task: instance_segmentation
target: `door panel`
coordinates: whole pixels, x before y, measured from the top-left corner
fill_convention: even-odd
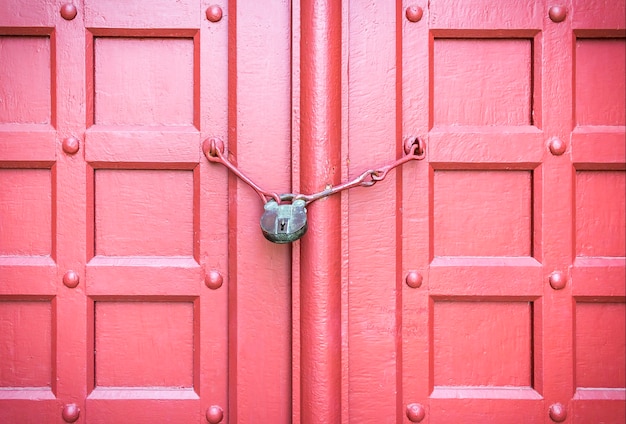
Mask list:
[[[608,16],[622,9],[597,11],[597,21],[586,17],[583,28],[577,29],[576,18],[587,5],[566,5],[567,19],[558,23],[549,18],[550,5],[535,1],[532,8],[483,2],[479,5],[456,5],[454,14],[447,13],[453,2],[431,2],[420,23],[403,23],[404,135],[427,135],[428,156],[422,170],[407,167],[403,201],[404,275],[411,275],[412,287],[405,287],[403,302],[403,385],[408,418],[423,422],[550,422],[549,410],[555,420],[563,418],[556,404],[561,404],[570,422],[621,422],[624,418],[623,348],[624,262],[624,147],[623,96],[623,78],[624,30],[608,31]],[[606,104],[600,105],[598,93],[605,93]],[[425,228],[415,228],[427,219]]]
[[[201,4],[160,1],[150,6],[167,14],[142,13],[141,2],[126,2],[122,11],[115,2],[78,2],[76,17],[68,16],[57,2],[39,2],[49,12],[36,21],[19,2],[3,3],[2,24],[3,61],[2,108],[2,306],[2,383],[0,415],[3,422],[71,422],[80,410],[78,422],[152,422],[156,421],[201,422],[212,404],[227,413],[227,254],[227,186],[225,173],[200,160],[200,141],[210,135],[225,134],[227,99],[227,19],[209,30]],[[212,84],[201,83],[200,62],[207,62],[205,80]],[[67,141],[70,136],[77,140],[77,150]],[[22,101],[15,103],[16,91],[21,93]],[[28,357],[39,365],[23,363]],[[179,12],[184,19],[172,22]],[[26,340],[16,339],[15,330]]]
[[[54,82],[56,36],[53,31],[55,16],[43,7],[33,13],[25,13],[20,22],[15,18],[18,5],[4,3],[0,8],[1,23],[0,36],[0,128],[1,139],[0,146],[0,421],[34,423],[59,411],[57,396],[64,386],[57,381],[58,369],[56,360],[58,353],[57,335],[65,332],[60,321],[67,316],[63,314],[55,282],[58,277],[57,264],[63,258],[58,253],[63,238],[57,235],[57,204],[59,173],[56,161],[57,135],[55,127],[60,112],[53,101],[60,88]]]
[[[623,24],[615,20],[626,13],[624,3],[608,5],[575,1],[573,6],[585,11],[575,15],[572,23],[574,56],[572,65],[574,80],[573,88],[574,106],[571,140],[573,199],[572,213],[574,241],[573,245],[571,277],[574,314],[574,392],[572,406],[575,422],[620,422],[626,420],[626,405],[624,359],[625,355],[624,323],[626,290],[623,284],[626,280],[625,261],[626,252],[624,234],[626,209],[624,200],[626,143],[624,136],[625,114],[624,98],[619,93],[624,92],[624,82],[626,46]]]
[[[259,227],[259,219],[264,209],[256,193],[231,174],[229,184],[229,278],[229,394],[231,422],[244,423],[272,422],[288,423],[291,417],[291,245],[275,245],[264,239]],[[291,192],[291,117],[292,113],[291,92],[291,5],[287,2],[237,2],[236,8],[230,14],[229,62],[230,66],[228,118],[229,151],[246,174],[262,187],[279,192]]]
[[[135,1],[126,5],[123,12],[112,3],[87,1],[84,5],[87,98],[85,148],[87,167],[87,259],[86,270],[89,330],[87,344],[94,347],[88,358],[88,395],[84,409],[89,419],[100,423],[123,415],[142,423],[160,416],[181,420],[194,420],[206,399],[201,399],[201,370],[199,361],[208,346],[202,343],[200,320],[203,271],[199,253],[201,228],[198,215],[201,196],[197,180],[203,178],[198,147],[200,142],[198,86],[201,82],[197,70],[200,45],[197,18],[192,29],[177,31],[144,13],[128,21],[120,18],[139,6]],[[166,1],[154,5],[157,9],[167,7]]]
[[[403,191],[411,193],[404,203],[404,271],[419,274],[420,287],[405,286],[403,325],[403,378],[409,418],[425,417],[423,422],[543,422],[543,410],[540,371],[543,359],[540,338],[542,317],[541,222],[538,206],[541,202],[544,147],[541,109],[535,106],[541,90],[537,75],[542,44],[537,34],[544,22],[536,4],[532,8],[484,2],[477,8],[490,11],[487,15],[474,13],[464,4],[456,4],[463,17],[448,13],[449,2],[432,2],[419,23],[404,23],[403,41],[404,107],[404,135],[419,135],[427,139],[428,163],[419,163],[420,170],[408,169]],[[417,112],[410,100],[419,98],[426,106]],[[421,222],[422,229],[410,223]]]
[[[395,258],[400,236],[394,229],[397,224],[398,190],[394,183],[397,173],[391,173],[386,179],[375,187],[350,190],[345,199],[348,203],[347,229],[347,284],[345,298],[347,302],[347,399],[350,422],[393,422],[397,399],[396,394],[399,375],[397,368],[398,334],[399,323],[396,310],[400,287],[394,277],[397,265]],[[348,49],[345,60],[348,64],[347,127],[347,149],[342,152],[344,160],[348,164],[348,178],[354,178],[364,171],[391,162],[399,152],[396,144],[398,117],[396,85],[396,55],[391,47],[397,44],[396,21],[396,6],[391,2],[368,3],[364,2],[352,2],[343,18],[348,21]]]

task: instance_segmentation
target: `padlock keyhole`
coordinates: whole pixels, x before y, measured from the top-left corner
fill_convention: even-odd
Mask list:
[[[286,232],[286,227],[287,221],[285,219],[281,219],[279,222],[279,231],[282,232]]]

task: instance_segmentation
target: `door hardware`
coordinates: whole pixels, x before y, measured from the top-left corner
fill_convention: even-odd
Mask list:
[[[280,244],[292,242],[302,237],[306,232],[308,227],[307,218],[306,202],[300,198],[291,202],[293,203],[282,203],[278,204],[273,198],[264,204],[264,212],[261,217],[260,223],[263,234],[269,241]],[[280,201],[286,200],[291,195],[283,196]]]
[[[370,187],[383,180],[391,170],[411,160],[422,160],[425,156],[425,146],[423,140],[417,137],[407,139],[404,145],[404,156],[390,164],[376,169],[369,169],[354,179],[335,186],[329,187],[317,193],[311,194],[291,193],[281,194],[263,189],[242,172],[226,157],[224,143],[220,138],[209,138],[203,142],[203,151],[206,157],[210,162],[222,164],[256,192],[264,203],[264,211],[260,220],[260,224],[264,237],[273,243],[289,243],[297,240],[305,234],[308,226],[306,206],[315,201],[354,187]]]

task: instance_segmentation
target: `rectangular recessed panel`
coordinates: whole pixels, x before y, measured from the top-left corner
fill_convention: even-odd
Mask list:
[[[51,64],[50,39],[46,36],[0,36],[0,123],[16,123],[45,124],[51,122]]]
[[[433,231],[435,256],[532,256],[532,175],[530,171],[494,171],[476,170],[458,171],[436,170],[434,176],[434,209],[433,214],[434,226]]]
[[[192,256],[193,250],[193,171],[169,170],[95,170],[95,251],[97,255],[114,256]]]
[[[577,302],[575,313],[575,336],[576,386],[587,388],[622,388],[626,386],[625,374],[626,370],[626,308],[624,303],[591,303]]]
[[[577,390],[572,403],[572,413],[567,415],[570,423],[588,423],[593,424],[597,423],[604,424],[619,424],[626,423],[626,389],[622,388],[620,389],[602,389],[598,390],[594,389],[589,390],[579,389]]]
[[[127,389],[117,390],[105,389],[101,390],[97,389],[86,399],[85,408],[89,413],[88,424],[151,424],[155,423],[172,424],[185,424],[208,423],[203,413],[207,408],[199,407],[201,401],[192,389],[178,390],[155,390],[141,389],[131,390]],[[99,396],[106,392],[104,397]],[[222,424],[228,421],[223,419]]]
[[[192,38],[142,38],[100,37],[95,40],[95,124],[125,125],[193,125],[194,89],[193,67],[194,53],[194,43]]]
[[[532,304],[528,302],[497,302],[485,301],[475,302],[453,301],[435,301],[434,306],[433,326],[434,378],[434,386],[519,386],[530,387],[532,383]]]
[[[93,28],[114,28],[118,30],[122,28],[186,28],[198,28],[202,15],[199,11],[200,3],[196,0],[149,0],[149,13],[146,7],[146,0],[126,0],[122,3],[118,0],[85,0],[84,9],[85,26]]]
[[[50,255],[52,246],[52,221],[51,214],[52,210],[51,173],[50,169],[0,169],[0,255]]]
[[[52,309],[50,301],[12,301],[0,300],[0,388],[7,387],[50,387],[52,375]]]
[[[164,302],[130,301],[123,302],[107,301],[97,301],[95,308],[95,386],[130,387],[154,387],[158,386],[186,388],[193,387],[194,316],[194,307],[192,302]]]
[[[527,39],[435,39],[433,50],[433,113],[434,125],[531,125],[532,93],[532,41]]]
[[[626,67],[626,39],[580,39],[576,40],[575,65],[575,117],[577,125],[626,125],[626,85],[625,81]]]
[[[626,173],[622,171],[578,171],[576,175],[576,235],[576,256],[614,256],[621,257],[626,256],[626,203],[625,199],[626,185]]]
[[[622,1],[592,0],[571,0],[571,7],[572,12],[568,14],[572,21],[572,27],[584,29],[590,32],[605,34],[623,33],[626,11],[626,3]],[[598,424],[602,421],[597,420]]]

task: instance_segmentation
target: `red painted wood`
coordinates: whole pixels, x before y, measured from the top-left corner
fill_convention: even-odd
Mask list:
[[[308,234],[302,239],[300,249],[300,318],[301,346],[300,354],[301,390],[301,423],[339,422],[341,414],[341,265],[340,255],[341,241],[337,230],[340,224],[340,197],[334,196],[310,205],[308,209]],[[300,158],[300,187],[304,193],[314,193],[340,183],[341,173],[340,155],[341,151],[341,64],[342,16],[341,3],[325,0],[303,0],[301,5],[300,80],[301,135]]]
[[[620,20],[626,13],[624,1],[606,5],[593,1],[572,1],[572,9],[584,11],[572,16],[571,26],[575,37],[573,43],[574,54],[571,66],[574,77],[574,89],[571,141],[571,159],[575,172],[568,174],[572,177],[573,241],[570,246],[572,303],[574,319],[574,351],[572,384],[575,391],[570,404],[572,422],[620,422],[626,420],[626,407],[624,354],[624,304],[626,297],[624,256],[626,252],[623,230],[626,211],[623,191],[626,163],[624,132],[624,98],[616,94],[625,90],[623,57],[626,53],[624,24]]]
[[[396,213],[402,194],[399,188],[401,171],[395,170],[382,182],[373,188],[352,190],[348,194],[348,309],[348,404],[350,422],[397,422],[404,416],[399,410],[397,394],[400,390],[399,360],[401,317],[398,310],[399,292],[402,286],[397,274],[400,251],[400,234],[397,227],[399,217]],[[349,30],[347,59],[348,63],[348,140],[349,174],[352,178],[367,169],[400,157],[402,142],[399,132],[400,117],[398,107],[400,99],[396,79],[399,75],[397,49],[399,38],[396,18],[399,14],[398,4],[391,2],[351,2],[348,11]],[[409,163],[405,168],[413,168],[417,164]]]
[[[291,421],[291,322],[290,245],[273,245],[263,237],[258,222],[264,208],[257,195],[246,185],[231,175],[229,181],[229,271],[231,282],[229,289],[229,385],[230,422],[245,423],[271,422],[286,423]],[[246,2],[231,2],[229,20],[229,116],[228,149],[241,169],[262,187],[282,192],[289,192],[291,179],[291,32],[291,6],[285,2]]]
[[[416,404],[424,408],[423,422],[553,422],[548,413],[552,405],[561,404],[566,422],[621,422],[624,418],[624,354],[622,348],[624,289],[623,193],[624,157],[623,99],[611,94],[624,91],[622,66],[624,26],[612,21],[612,13],[623,13],[623,4],[606,6],[593,2],[560,3],[566,19],[556,24],[547,13],[551,4],[535,2],[532,8],[518,7],[510,3],[484,1],[477,4],[448,1],[431,1],[422,18],[429,26],[408,22],[403,23],[403,135],[428,134],[428,168],[403,170],[409,179],[403,182],[403,271],[418,271],[424,276],[420,288],[405,287],[403,299],[403,402],[410,418],[416,418]],[[566,147],[555,155],[549,147],[555,137]],[[549,278],[555,272],[561,273],[560,286]],[[596,93],[607,92],[602,104]],[[606,72],[605,79],[588,77]],[[609,31],[610,24],[620,30]]]
[[[625,109],[625,1],[565,0],[559,3],[488,0],[374,1],[230,2],[157,0],[117,2],[94,0],[0,0],[0,423],[80,422],[282,423],[291,422],[554,423],[620,423],[626,421],[625,312],[626,296]],[[358,188],[309,205],[309,233],[292,247],[269,244],[257,228],[262,205],[247,186],[200,154],[203,140],[221,136],[232,159],[265,189],[311,193],[401,156],[404,139],[420,135],[428,147],[425,161],[408,163],[372,188]]]
[[[301,349],[302,343],[300,305],[301,274],[300,269],[301,262],[300,243],[293,243],[291,251],[291,362],[291,422],[301,422],[301,414],[302,387],[301,382]],[[291,186],[293,191],[300,191],[300,143],[301,139],[300,126],[300,101],[301,95],[300,66],[292,66],[291,78],[292,82],[291,93],[292,105],[291,128]],[[291,50],[292,63],[300,63],[301,22],[300,18],[301,14],[300,1],[291,1],[292,10],[291,27],[291,35],[292,39]]]
[[[226,173],[199,159],[202,139],[227,132],[227,19],[209,28],[204,12],[208,4],[153,2],[149,14],[138,1],[119,6],[109,2],[76,1],[77,17],[68,20],[60,13],[63,2],[50,1],[32,2],[9,1],[0,6],[1,79],[0,158],[1,170],[0,307],[3,325],[0,337],[0,419],[3,423],[62,422],[61,414],[78,422],[148,422],[164,420],[175,422],[206,422],[207,411],[220,407],[228,421],[228,296],[228,226]],[[210,272],[222,273],[222,287],[212,289],[203,281]],[[78,151],[68,150],[63,143],[70,135],[78,140]],[[13,347],[15,329],[26,339]],[[77,281],[63,278],[69,270],[76,272]],[[18,92],[22,100],[13,107]]]
[[[228,270],[228,215],[223,213],[228,201],[228,190],[222,182],[227,178],[225,170],[219,169],[201,159],[197,176],[194,180],[194,188],[199,194],[199,201],[194,201],[194,223],[200,230],[199,245],[193,247],[204,271],[205,287],[207,276],[217,272],[222,278],[222,285],[217,289],[211,289],[199,298],[200,307],[194,323],[201,347],[194,355],[194,362],[198,364],[199,373],[195,375],[199,390],[200,402],[200,414],[205,416],[215,409],[223,411],[224,422],[229,422],[228,389],[228,292],[230,277]],[[229,5],[222,3],[223,19],[215,24],[200,24],[200,33],[193,38],[202,47],[194,49],[194,78],[201,80],[194,87],[194,121],[199,122],[201,141],[216,135],[227,134],[228,128],[227,114],[228,100],[228,71],[224,65],[228,60],[228,21]],[[202,13],[212,2],[205,1],[200,3]],[[191,421],[202,420],[196,415]],[[216,182],[207,185],[206,181]]]

